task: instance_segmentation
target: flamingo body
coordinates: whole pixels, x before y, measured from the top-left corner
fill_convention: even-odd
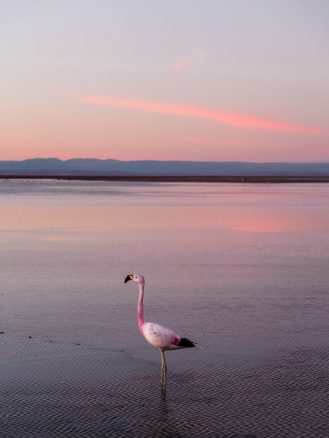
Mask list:
[[[181,337],[172,330],[159,324],[151,322],[145,322],[142,327],[142,333],[147,342],[154,347],[161,349],[163,351],[170,350],[174,350],[182,348],[179,344]]]

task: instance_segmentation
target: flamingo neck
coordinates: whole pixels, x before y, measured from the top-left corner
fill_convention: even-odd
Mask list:
[[[137,311],[138,315],[138,326],[141,332],[143,333],[144,317],[143,301],[144,295],[144,284],[139,284],[139,292],[138,307]]]

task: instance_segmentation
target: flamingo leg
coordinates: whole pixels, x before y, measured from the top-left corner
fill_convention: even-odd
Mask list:
[[[166,361],[164,351],[161,350],[162,364],[161,371],[165,373],[166,373],[167,369]]]
[[[162,365],[161,368],[161,390],[162,394],[165,394],[166,392],[166,375],[167,369],[165,357],[164,351],[161,350]]]
[[[161,373],[161,393],[164,394],[166,393],[166,373],[167,372],[163,371]]]

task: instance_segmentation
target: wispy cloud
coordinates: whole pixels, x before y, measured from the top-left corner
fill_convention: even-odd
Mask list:
[[[237,145],[246,144],[239,141],[225,138],[216,139],[212,138],[197,136],[181,136],[183,137],[178,137],[177,140],[184,143],[188,143],[202,145]]]
[[[177,58],[173,63],[171,67],[174,72],[179,73],[185,70],[186,70],[194,64],[200,62],[202,58],[202,54],[200,50],[193,50],[192,52],[187,55]]]
[[[322,134],[329,134],[325,131],[314,127],[292,124],[280,121],[267,119],[241,113],[237,113],[227,112],[205,107],[193,106],[181,104],[172,104],[160,102],[152,102],[140,100],[124,99],[112,98],[95,95],[88,95],[80,98],[81,102],[94,105],[125,108],[140,111],[186,117],[201,119],[210,120],[226,125],[241,128],[247,128],[257,130],[267,130],[291,132]]]

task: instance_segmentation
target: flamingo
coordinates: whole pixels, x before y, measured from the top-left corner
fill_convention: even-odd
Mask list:
[[[143,304],[145,280],[142,275],[134,274],[130,274],[126,276],[124,283],[126,283],[131,280],[139,285],[139,295],[137,313],[138,311],[138,326],[141,333],[149,344],[156,348],[160,348],[162,363],[161,369],[163,378],[165,384],[165,376],[167,369],[165,355],[165,351],[170,350],[174,350],[186,348],[191,348],[195,347],[195,343],[177,334],[171,329],[163,326],[157,323],[149,322],[145,322]]]

